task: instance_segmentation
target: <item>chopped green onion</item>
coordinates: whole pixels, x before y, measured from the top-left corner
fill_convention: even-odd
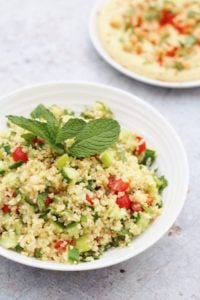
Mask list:
[[[36,248],[34,252],[34,257],[37,258],[41,258],[42,256],[41,250],[37,248]]]
[[[152,165],[156,158],[156,152],[153,150],[149,149],[148,148],[145,152],[141,162],[141,164],[145,165],[150,166]]]
[[[11,169],[16,169],[25,163],[24,162],[24,161],[21,160],[9,166],[9,169],[13,170]]]

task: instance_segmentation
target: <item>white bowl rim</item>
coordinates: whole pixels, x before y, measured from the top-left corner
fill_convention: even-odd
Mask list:
[[[123,95],[133,99],[137,102],[143,105],[155,115],[167,126],[174,138],[174,140],[179,146],[181,151],[182,159],[182,163],[184,170],[185,185],[182,192],[182,201],[176,212],[176,215],[170,221],[160,235],[141,250],[137,252],[133,255],[125,255],[113,261],[107,262],[97,266],[89,265],[85,263],[80,266],[79,264],[75,265],[71,265],[59,263],[57,263],[50,261],[43,261],[24,256],[13,251],[5,249],[0,246],[0,255],[13,261],[21,264],[37,268],[55,271],[81,271],[94,270],[112,266],[125,261],[138,255],[142,253],[151,247],[161,239],[167,232],[174,223],[181,211],[184,205],[187,194],[189,182],[189,168],[187,156],[183,145],[178,135],[174,129],[167,120],[163,117],[161,113],[151,105],[145,101],[141,99],[135,95],[115,87],[97,83],[85,81],[53,81],[37,84],[29,85],[23,88],[17,89],[10,93],[4,95],[0,97],[0,103],[10,97],[17,97],[18,94],[29,92],[27,91],[36,90],[42,88],[54,87],[71,86],[79,86],[91,88],[98,88],[106,90],[109,92],[114,92],[120,94],[123,98]]]
[[[94,47],[101,57],[109,64],[114,68],[120,72],[131,78],[144,83],[155,86],[159,87],[168,88],[180,89],[199,87],[200,85],[200,80],[195,80],[180,82],[174,82],[157,80],[143,75],[141,75],[133,71],[131,71],[121,65],[113,59],[112,58],[103,47],[99,37],[98,36],[96,28],[96,17],[102,6],[102,0],[96,0],[96,3],[95,3],[90,15],[89,22],[89,33],[90,39]]]

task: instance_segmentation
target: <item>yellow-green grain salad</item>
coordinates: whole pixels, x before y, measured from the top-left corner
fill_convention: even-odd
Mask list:
[[[118,122],[114,119],[111,111],[104,103],[98,102],[91,107],[87,107],[78,117],[71,110],[55,105],[48,108],[41,104],[34,109],[28,118],[17,116],[8,116],[8,130],[0,133],[0,246],[20,253],[24,255],[47,261],[54,261],[62,263],[75,263],[91,261],[100,257],[110,248],[127,246],[134,238],[142,233],[162,212],[162,191],[167,185],[167,181],[164,176],[160,176],[153,164],[156,158],[156,152],[148,148],[144,139],[133,132],[121,128]]]

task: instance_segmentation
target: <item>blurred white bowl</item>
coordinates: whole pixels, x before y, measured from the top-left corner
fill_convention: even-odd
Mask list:
[[[116,264],[135,256],[148,248],[158,241],[167,231],[172,225],[178,216],[183,206],[188,187],[188,165],[185,151],[179,138],[173,129],[160,113],[156,111],[153,107],[131,94],[115,88],[97,84],[89,83],[62,83],[49,83],[30,87],[16,91],[0,99],[0,131],[5,127],[6,120],[5,116],[10,114],[23,115],[29,114],[37,104],[42,103],[46,105],[57,104],[71,108],[78,112],[82,110],[84,106],[89,105],[99,100],[106,101],[113,111],[116,118],[124,128],[128,128],[142,135],[150,146],[156,149],[159,155],[157,160],[157,164],[161,173],[165,175],[169,182],[169,186],[163,194],[164,206],[164,210],[162,214],[142,235],[135,239],[129,247],[123,248],[116,248],[105,253],[101,259],[86,263],[81,263],[77,265],[71,265],[56,263],[48,261],[46,262],[24,256],[13,251],[4,249],[0,247],[0,255],[12,260],[26,265],[44,269],[67,271],[75,271],[96,269]]]
[[[170,82],[153,79],[150,78],[131,71],[124,67],[112,58],[107,51],[103,47],[98,34],[97,31],[97,16],[100,11],[106,3],[110,1],[111,0],[96,0],[95,4],[90,17],[89,24],[89,30],[90,38],[95,48],[102,58],[113,67],[122,73],[132,78],[145,83],[148,84],[161,87],[170,88],[177,88],[175,89],[186,88],[199,87],[200,85],[200,80],[196,80],[181,82]]]

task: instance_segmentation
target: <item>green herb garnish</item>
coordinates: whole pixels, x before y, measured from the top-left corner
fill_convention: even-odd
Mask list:
[[[112,145],[117,141],[120,131],[120,127],[117,121],[110,119],[103,119],[99,119],[93,120],[86,124],[85,126],[75,138],[75,142],[69,150],[69,155],[77,157],[85,157],[97,154],[102,152]]]
[[[79,118],[75,118],[71,119],[62,126],[60,121],[56,119],[56,118],[52,112],[42,105],[40,105],[31,113],[32,119],[16,116],[8,116],[9,121],[23,128],[30,132],[29,135],[23,135],[24,138],[29,140],[34,136],[44,139],[55,152],[59,154],[65,153],[64,152],[65,147],[64,142],[68,139],[74,138],[75,142],[68,150],[69,155],[81,158],[100,153],[104,151],[111,146],[117,141],[120,131],[120,127],[117,121],[112,119],[102,118],[90,121],[87,123],[83,120]]]
[[[9,166],[9,169],[13,170],[11,169],[16,169],[25,163],[24,162],[24,161],[21,160]]]

